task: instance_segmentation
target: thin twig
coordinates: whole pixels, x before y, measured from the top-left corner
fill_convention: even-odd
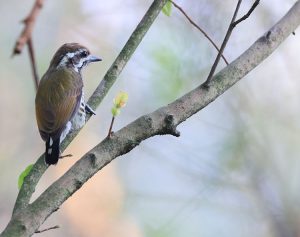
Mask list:
[[[241,22],[247,19],[251,14],[257,6],[259,4],[260,0],[256,0],[253,4],[251,8],[249,10],[244,16],[232,23],[232,27],[234,27]]]
[[[216,58],[208,76],[204,84],[206,86],[208,86],[215,72],[217,66],[220,60],[221,55],[223,52],[227,44],[232,32],[236,25],[243,21],[243,20],[247,19],[257,6],[258,5],[260,0],[256,0],[253,4],[252,6],[246,14],[242,17],[236,21],[235,20],[242,0],[238,0],[238,2],[234,13],[230,24],[227,31],[219,52]]]
[[[13,50],[13,56],[17,54],[20,54],[25,44],[27,44],[28,41],[31,37],[34,25],[36,21],[36,18],[40,11],[43,5],[44,1],[45,0],[36,0],[31,11],[28,16],[27,16],[23,22],[24,22],[25,26],[21,34],[16,42],[15,46]]]
[[[110,138],[112,133],[113,123],[114,125],[115,116],[113,116],[111,122],[109,130],[107,137]]]
[[[30,58],[31,65],[33,76],[35,87],[37,92],[38,87],[39,79],[36,66],[34,51],[33,43],[31,38],[29,38],[27,43],[28,47],[29,54]]]
[[[175,7],[184,15],[191,24],[195,27],[208,39],[218,52],[220,52],[220,49],[218,47],[207,33],[198,25],[190,18],[187,14],[178,4],[171,0],[170,1],[174,6]],[[227,60],[223,54],[221,54],[221,56],[226,64],[228,65],[229,64]]]
[[[215,60],[208,76],[207,79],[204,84],[207,86],[211,80],[215,72],[217,66],[220,60],[221,55],[222,55],[227,43],[229,39],[233,29],[232,24],[235,20],[242,1],[243,0],[238,0],[238,2],[235,10],[231,21],[229,26],[222,44],[219,52]]]
[[[52,227],[50,227],[42,230],[38,230],[34,232],[36,233],[40,233],[51,230],[60,228],[61,227],[57,225]]]
[[[23,22],[25,26],[22,32],[17,40],[13,50],[13,52],[12,56],[16,55],[21,53],[23,48],[24,48],[25,44],[27,44],[28,48],[31,65],[35,87],[36,91],[37,90],[39,81],[35,59],[34,53],[34,49],[32,41],[32,33],[34,25],[36,21],[37,16],[39,13],[43,5],[44,1],[45,0],[36,0],[29,14],[25,19]]]

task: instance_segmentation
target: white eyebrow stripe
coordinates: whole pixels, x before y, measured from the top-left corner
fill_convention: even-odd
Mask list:
[[[56,67],[59,68],[66,65],[69,59],[75,56],[75,53],[74,52],[70,52],[66,54],[61,60],[58,66]]]
[[[75,56],[75,53],[74,52],[70,52],[65,55],[69,58],[71,58]],[[64,57],[65,57],[65,56],[64,55]]]
[[[76,55],[78,55],[87,50],[83,49],[80,49],[74,52],[68,52],[61,60],[58,66],[56,67],[59,68],[65,66],[68,62],[70,58],[72,58]],[[81,68],[83,65],[84,60],[85,59],[81,58],[78,64],[74,66],[75,71],[79,72],[79,69],[77,68]]]
[[[86,50],[84,49],[79,49],[78,51],[72,52],[67,53],[66,55],[68,58],[72,58],[76,55],[80,54]]]

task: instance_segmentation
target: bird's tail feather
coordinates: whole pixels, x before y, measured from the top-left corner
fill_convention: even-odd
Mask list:
[[[51,165],[53,165],[57,163],[59,158],[60,152],[60,147],[59,149],[60,142],[60,138],[53,140],[50,136],[46,143],[45,160],[46,164]]]

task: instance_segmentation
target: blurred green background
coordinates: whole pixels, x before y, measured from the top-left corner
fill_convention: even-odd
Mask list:
[[[299,160],[300,106],[299,59],[299,35],[296,30],[296,36],[291,35],[275,52],[244,79],[206,108],[179,126],[181,137],[161,136],[149,139],[125,156],[114,161],[98,173],[65,203],[60,210],[52,215],[43,226],[61,225],[60,229],[43,233],[42,236],[111,237],[120,236],[143,237],[216,236],[300,236],[300,164]],[[38,185],[35,197],[62,174],[78,159],[106,136],[111,118],[110,110],[113,97],[121,90],[129,93],[129,101],[116,121],[114,130],[121,128],[138,117],[170,102],[204,81],[217,52],[203,36],[175,8],[169,18],[161,13],[97,112],[64,154],[72,153],[73,157],[60,161],[57,166],[50,167]],[[35,123],[34,102],[35,94],[27,49],[19,56],[11,57],[13,46],[23,27],[20,21],[28,15],[34,1],[0,0],[1,61],[0,80],[0,117],[0,231],[4,228],[9,220],[17,193],[17,177],[27,165],[34,162],[45,149]],[[47,70],[50,60],[57,48],[66,42],[78,42],[88,47],[94,54],[103,57],[103,62],[88,67],[84,72],[86,95],[91,94],[119,52],[152,1],[148,0],[109,1],[84,0],[46,1],[32,35],[40,77]],[[261,2],[250,18],[235,29],[224,53],[231,62],[285,14],[295,1],[291,0],[266,0]],[[177,2],[220,46],[237,0],[194,0]],[[249,9],[253,1],[244,0],[240,12],[240,16]],[[219,69],[225,66],[221,61]]]

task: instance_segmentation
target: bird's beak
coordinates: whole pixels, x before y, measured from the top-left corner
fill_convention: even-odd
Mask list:
[[[87,63],[88,62],[89,63],[93,62],[102,61],[102,59],[96,56],[90,55],[86,58]]]

